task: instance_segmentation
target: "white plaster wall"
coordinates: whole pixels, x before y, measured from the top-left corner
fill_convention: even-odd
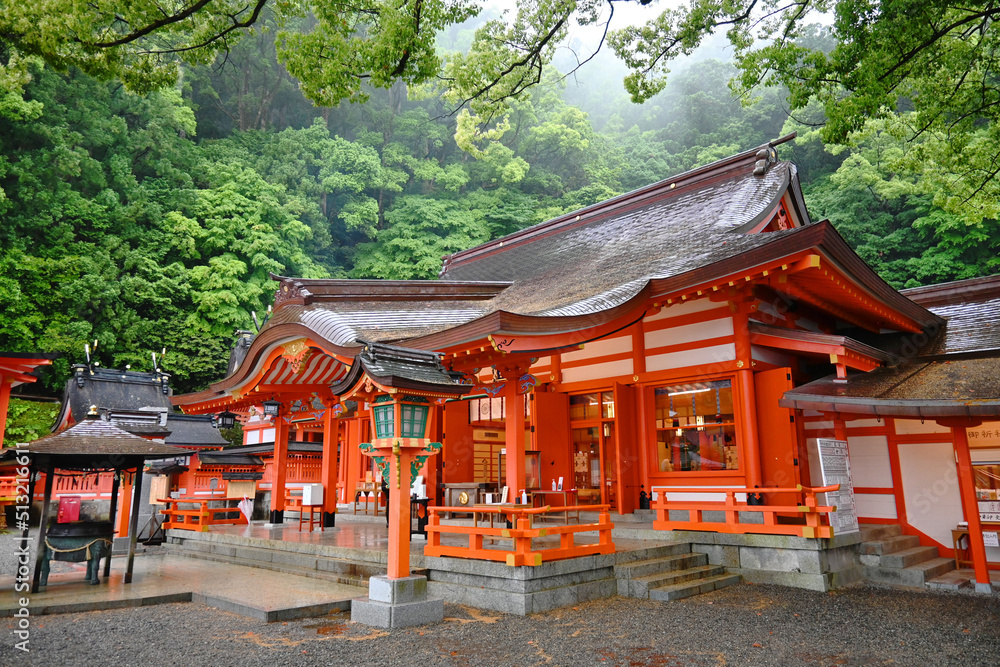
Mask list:
[[[951,429],[940,425],[933,421],[926,420],[922,423],[917,419],[895,419],[895,430],[897,434],[904,435],[908,434],[951,433]]]
[[[643,319],[648,322],[664,319],[671,318],[712,309],[724,307],[726,303],[714,302],[707,298],[703,298],[695,300],[689,301],[664,307],[657,313]]]
[[[587,359],[626,352],[632,351],[632,340],[631,336],[620,336],[614,338],[598,340],[586,343],[584,349],[563,353],[560,358],[563,362]]]
[[[858,419],[845,422],[846,428],[875,428],[884,426],[884,421],[873,418],[871,419]]]
[[[733,343],[708,347],[685,351],[655,355],[647,357],[646,366],[647,371],[653,371],[694,366],[702,366],[736,360],[735,345]]]
[[[854,487],[874,487],[887,488],[893,486],[887,440],[886,436],[861,436],[857,437],[848,437],[848,445]]]
[[[562,382],[566,383],[608,378],[633,374],[633,363],[631,359],[594,364],[573,368],[562,369]]]
[[[836,426],[833,421],[805,421],[803,428],[806,430],[823,430],[832,429]]]
[[[644,343],[647,350],[652,348],[693,342],[726,336],[732,336],[734,332],[732,318],[726,317],[717,319],[651,331],[644,333]]]
[[[260,429],[255,429],[246,431],[246,443],[251,445],[260,443]]]
[[[532,364],[529,370],[534,370],[540,368],[548,368],[551,364],[551,356],[544,357],[540,357],[536,363]]]
[[[985,449],[970,449],[971,460],[974,462],[995,462],[1000,461],[1000,449],[994,448],[989,448]]]
[[[260,442],[262,443],[275,442],[275,428],[271,428],[263,429]]]
[[[680,486],[652,486],[653,500],[660,499],[665,492],[668,501],[701,502],[725,502],[726,498],[726,493],[709,493],[698,490],[698,487]],[[739,493],[734,495],[738,502],[746,502],[746,493]],[[745,488],[741,486],[725,485],[714,485],[714,488]]]
[[[899,446],[899,454],[907,521],[913,526],[942,544],[948,546],[952,545],[951,532],[963,518],[953,446],[950,442],[938,443],[903,444]]]
[[[890,494],[855,494],[855,506],[860,519],[868,518],[897,519],[897,510],[894,496]]]

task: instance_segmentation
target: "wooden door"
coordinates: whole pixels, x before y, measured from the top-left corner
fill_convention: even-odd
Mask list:
[[[790,368],[781,368],[755,373],[754,378],[756,397],[757,423],[763,486],[768,487],[794,488],[801,480],[798,459],[796,430],[793,411],[779,406],[778,402],[785,392],[793,388]],[[790,494],[770,494],[764,499],[768,504],[777,505],[796,504],[797,495]]]

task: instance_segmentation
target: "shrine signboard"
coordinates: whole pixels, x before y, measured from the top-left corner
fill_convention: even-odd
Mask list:
[[[839,440],[816,438],[817,458],[820,465],[821,486],[840,484],[840,491],[826,493],[827,504],[836,506],[837,510],[830,514],[830,524],[835,535],[860,531],[857,515],[847,442]]]

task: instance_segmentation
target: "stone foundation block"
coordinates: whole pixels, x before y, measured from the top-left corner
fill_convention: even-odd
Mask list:
[[[370,597],[353,599],[351,606],[351,621],[366,625],[388,629],[410,627],[440,622],[443,620],[443,601],[439,599],[429,599],[397,604],[391,604],[371,600]]]

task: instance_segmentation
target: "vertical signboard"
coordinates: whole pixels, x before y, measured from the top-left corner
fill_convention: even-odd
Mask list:
[[[847,442],[838,440],[818,438],[814,440],[816,450],[814,454],[818,464],[819,482],[820,486],[840,485],[839,491],[827,493],[827,504],[836,506],[837,510],[829,515],[834,535],[860,531],[857,516]]]

